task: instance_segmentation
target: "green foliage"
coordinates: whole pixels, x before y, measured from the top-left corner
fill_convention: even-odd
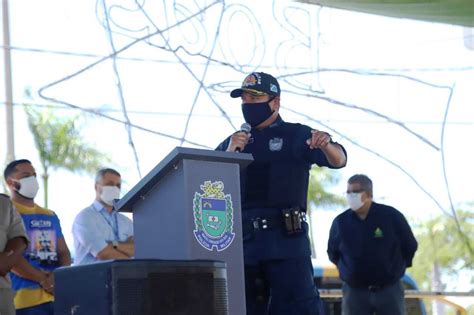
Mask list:
[[[226,204],[226,228],[225,232],[228,233],[232,233],[233,231],[233,206],[230,194],[225,196]]]
[[[325,168],[313,167],[310,172],[308,192],[308,204],[307,211],[309,215],[312,208],[318,208],[331,209],[345,204],[345,200],[341,196],[328,192],[327,187],[336,186],[340,179],[340,175],[338,171]],[[312,235],[313,224],[311,224],[311,214],[307,217],[310,222],[309,227],[310,244],[313,258],[315,256],[315,249],[314,242]]]
[[[94,173],[104,160],[103,154],[99,151],[85,143],[83,138],[80,133],[80,128],[76,126],[80,121],[79,116],[71,117],[63,117],[57,116],[51,109],[45,109],[39,110],[32,107],[25,106],[25,111],[28,118],[28,126],[33,134],[36,147],[38,151],[43,168],[46,174],[49,169],[56,169],[63,168],[72,172],[83,171],[90,173]]]
[[[341,196],[327,191],[327,187],[335,186],[339,183],[340,179],[340,175],[339,171],[328,169],[327,168],[313,167],[310,172],[310,176],[308,194],[308,210],[313,207],[318,208],[326,207],[327,208],[332,208],[344,205],[346,200]]]
[[[443,215],[437,217],[430,220],[413,226],[419,246],[413,263],[413,267],[410,272],[414,277],[421,288],[432,290],[431,279],[433,275],[433,267],[436,262],[439,265],[441,274],[454,278],[458,277],[461,270],[473,270],[474,262],[474,257],[468,249],[466,242],[470,242],[471,248],[474,246],[474,211],[458,210],[458,219],[465,237],[460,234],[453,218]]]
[[[196,229],[198,230],[202,230],[204,229],[202,221],[201,211],[200,211],[202,199],[202,197],[200,194],[196,193],[193,201],[193,210],[195,219]]]
[[[43,173],[41,174],[44,185],[45,207],[47,207],[48,201],[48,182],[50,170],[65,169],[74,173],[79,172],[85,172],[93,175],[104,163],[109,162],[109,158],[93,147],[86,143],[81,135],[80,130],[81,116],[68,117],[59,115],[54,111],[48,108],[37,109],[29,106],[24,107],[27,117],[29,128],[33,135],[36,148],[38,152]]]
[[[469,315],[474,315],[474,304],[473,304],[469,306],[468,305],[467,311]]]

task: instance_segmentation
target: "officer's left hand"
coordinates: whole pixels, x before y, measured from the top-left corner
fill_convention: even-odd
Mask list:
[[[316,130],[312,130],[311,133],[312,134],[311,138],[305,142],[309,145],[310,149],[323,148],[324,148],[330,143],[331,137],[328,133],[322,131]]]

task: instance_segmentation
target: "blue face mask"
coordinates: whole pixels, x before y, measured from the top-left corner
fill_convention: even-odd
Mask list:
[[[270,107],[269,104],[270,101],[266,102],[256,103],[242,103],[242,110],[245,121],[253,127],[257,126],[263,122],[273,114],[273,112]]]

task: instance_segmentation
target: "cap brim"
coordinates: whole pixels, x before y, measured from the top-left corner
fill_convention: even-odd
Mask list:
[[[233,90],[230,94],[230,96],[234,98],[240,97],[244,91],[257,96],[269,95],[271,95],[264,92],[258,90],[252,89],[242,88],[241,88]]]
[[[241,96],[243,91],[243,89],[239,88],[237,89],[233,89],[235,90],[231,91],[230,96],[233,98],[237,98]]]

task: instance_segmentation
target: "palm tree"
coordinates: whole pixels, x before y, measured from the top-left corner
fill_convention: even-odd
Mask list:
[[[41,165],[43,172],[41,176],[44,184],[44,206],[48,208],[48,181],[50,174],[50,170],[65,169],[73,172],[84,172],[94,174],[100,166],[109,160],[109,158],[96,149],[85,143],[81,135],[79,126],[80,116],[68,117],[55,115],[54,111],[49,108],[39,110],[30,106],[24,106],[27,117],[29,127],[34,137],[35,145],[38,151]]]

